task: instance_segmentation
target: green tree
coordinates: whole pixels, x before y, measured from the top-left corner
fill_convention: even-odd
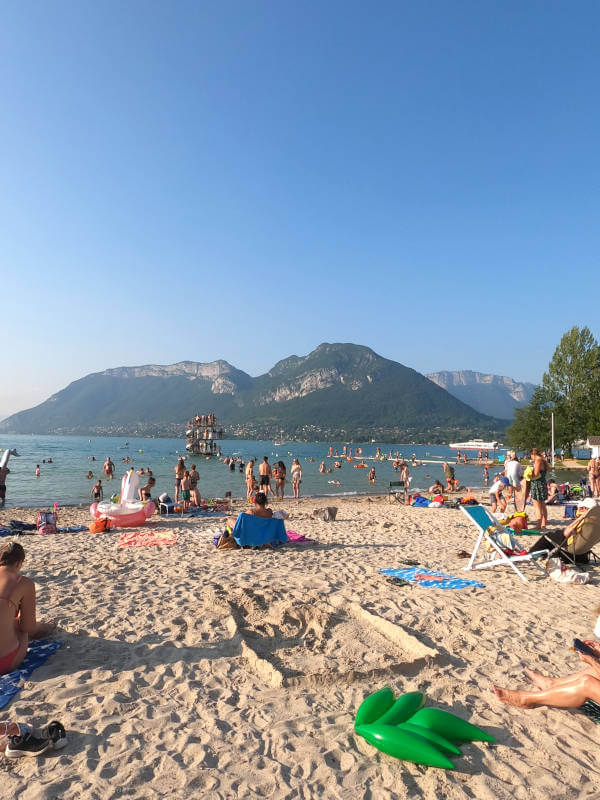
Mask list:
[[[563,446],[570,452],[572,445],[577,439],[585,437],[598,415],[597,410],[600,387],[600,347],[588,327],[579,328],[575,326],[563,336],[542,379],[542,393],[546,400],[554,404],[556,439],[556,443]]]
[[[514,422],[507,430],[507,440],[510,446],[516,449],[528,450],[534,447],[546,448],[551,445],[551,410],[547,404],[547,397],[542,387],[538,386],[534,391],[530,403],[526,406],[515,409]]]

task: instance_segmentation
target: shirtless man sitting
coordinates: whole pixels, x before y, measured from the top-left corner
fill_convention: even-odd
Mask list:
[[[444,491],[444,488],[442,484],[439,480],[436,480],[434,484],[430,486],[428,491],[433,494],[436,495],[442,495]]]
[[[272,509],[266,507],[267,501],[267,497],[264,492],[258,492],[255,499],[255,506],[251,513],[255,516],[263,518],[272,518],[273,513]]]
[[[266,508],[267,501],[267,497],[265,493],[261,491],[258,491],[254,499],[254,508],[246,513],[263,518],[272,518],[273,514],[272,508]],[[238,517],[230,517],[226,519],[226,525],[233,531]]]

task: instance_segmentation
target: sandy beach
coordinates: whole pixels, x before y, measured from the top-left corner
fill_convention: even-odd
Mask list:
[[[600,770],[595,757],[600,728],[579,712],[543,708],[527,712],[501,704],[491,693],[492,682],[523,689],[525,664],[554,675],[576,669],[579,661],[569,647],[574,636],[591,637],[600,596],[597,568],[589,586],[560,585],[526,566],[527,585],[505,568],[466,574],[457,552],[472,549],[476,534],[459,510],[416,509],[365,497],[339,501],[336,522],[315,521],[310,512],[323,503],[312,499],[279,504],[291,514],[286,526],[316,541],[269,550],[216,551],[211,542],[219,521],[154,517],[147,528],[175,533],[178,542],[171,547],[117,548],[120,532],[20,537],[28,555],[23,571],[37,582],[39,617],[56,617],[62,648],[37,670],[1,716],[40,723],[59,718],[71,740],[64,751],[16,761],[0,758],[0,797],[5,798],[222,798],[412,798],[590,798],[600,796]],[[366,695],[388,683],[396,693],[419,689],[427,693],[428,704],[454,712],[496,735],[498,744],[465,744],[453,772],[417,766],[379,753],[353,732],[354,713]],[[447,591],[389,583],[379,569],[400,566],[409,558],[426,567],[481,580],[486,587]],[[86,508],[61,509],[60,525],[90,522]],[[13,518],[34,521],[33,509],[0,512],[0,525]],[[562,510],[550,508],[550,525],[558,525]]]

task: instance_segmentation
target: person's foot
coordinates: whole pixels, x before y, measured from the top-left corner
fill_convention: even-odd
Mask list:
[[[552,679],[526,667],[524,670],[525,675],[532,681],[537,688],[544,690],[550,688],[552,681]]]
[[[526,701],[523,696],[523,692],[505,689],[494,685],[493,688],[493,692],[500,701],[513,706],[523,708],[527,708],[531,707],[532,703]]]
[[[5,752],[6,758],[17,758],[29,756],[37,756],[45,752],[52,747],[52,743],[50,739],[46,738],[38,738],[29,733],[19,736],[13,736],[9,737],[9,742]]]
[[[45,638],[55,631],[57,627],[57,622],[53,619],[46,622],[39,622],[35,632],[30,638],[35,639]]]

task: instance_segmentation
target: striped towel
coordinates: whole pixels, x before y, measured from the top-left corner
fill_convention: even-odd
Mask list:
[[[134,531],[126,531],[121,534],[118,541],[118,548],[129,547],[171,546],[177,543],[177,538],[170,530],[140,531],[136,530]]]

